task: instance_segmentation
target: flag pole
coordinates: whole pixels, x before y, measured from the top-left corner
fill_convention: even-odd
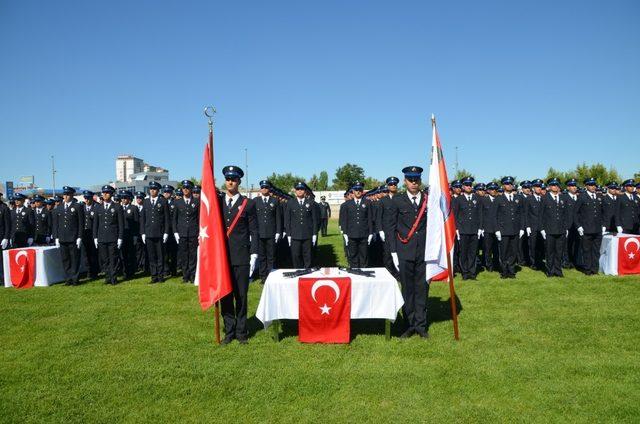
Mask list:
[[[454,336],[455,340],[459,341],[458,314],[457,312],[456,297],[454,285],[454,280],[453,269],[451,260],[451,256],[447,251],[447,267],[448,277],[450,296],[450,303],[453,322]],[[433,113],[431,117],[432,128],[435,129],[436,127],[436,119]],[[448,180],[447,183],[448,186]]]
[[[208,138],[210,157],[213,158],[213,117],[216,112],[215,108],[210,106],[204,108],[204,115],[208,117],[209,135],[209,140]],[[215,336],[216,344],[220,345],[221,341],[220,332],[220,322],[219,318],[220,312],[220,302],[219,300],[215,302],[214,307]],[[213,159],[211,161],[212,175],[214,175],[213,163]],[[215,177],[213,180],[215,181]]]

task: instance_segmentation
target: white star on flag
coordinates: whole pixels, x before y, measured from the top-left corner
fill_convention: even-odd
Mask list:
[[[320,307],[321,311],[321,315],[324,314],[330,315],[329,314],[329,310],[330,312],[331,307],[328,307],[327,304],[324,304],[324,306]]]
[[[205,238],[209,238],[208,234],[207,233],[207,226],[203,227],[200,227],[199,236],[199,238],[201,241],[205,239]]]
[[[629,258],[629,259],[633,259],[635,256],[636,255],[632,252],[628,254]]]

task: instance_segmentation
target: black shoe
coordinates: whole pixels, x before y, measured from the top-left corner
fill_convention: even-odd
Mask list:
[[[154,284],[157,283],[157,277],[153,277],[152,275],[151,279],[150,284]]]
[[[245,337],[241,337],[243,338],[238,337],[237,339],[239,343],[244,345],[248,344],[248,339]]]
[[[166,279],[162,277],[158,277],[156,281],[158,283],[163,283],[165,280]]]
[[[506,279],[510,278],[508,275],[504,274],[499,277],[502,279]]]
[[[235,337],[231,335],[227,335],[221,342],[221,345],[226,345],[232,342],[234,338]]]
[[[400,337],[400,338],[406,339],[409,338],[415,334],[415,330],[412,328],[407,329]]]
[[[426,330],[422,329],[416,329],[415,332],[417,334],[422,338],[427,339],[425,338],[429,338],[429,334]]]

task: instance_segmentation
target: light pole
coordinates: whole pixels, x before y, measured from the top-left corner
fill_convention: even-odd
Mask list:
[[[56,192],[56,188],[55,175],[56,173],[54,160],[54,156],[52,154],[51,158],[52,174],[52,179],[53,191],[52,195],[55,196]]]

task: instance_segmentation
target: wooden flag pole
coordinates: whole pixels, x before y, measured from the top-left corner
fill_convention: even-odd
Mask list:
[[[210,106],[204,108],[204,115],[208,117],[209,135],[209,150],[211,159],[212,175],[214,174],[213,163],[213,123],[212,118],[216,112],[215,108]],[[216,301],[214,305],[215,325],[215,336],[216,344],[220,345],[221,341],[220,332],[220,301]],[[215,181],[215,177],[213,180]]]

